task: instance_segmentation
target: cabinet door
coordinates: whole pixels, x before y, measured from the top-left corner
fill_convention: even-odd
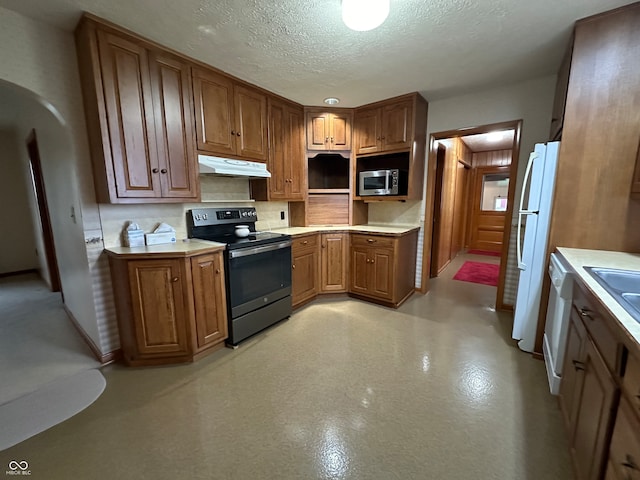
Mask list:
[[[350,274],[350,292],[365,295],[369,295],[369,288],[370,278],[369,267],[370,263],[369,256],[372,249],[364,247],[358,247],[352,246],[351,251]]]
[[[382,147],[384,151],[411,148],[413,121],[413,104],[411,100],[407,100],[393,104],[385,105],[382,112]]]
[[[287,170],[289,174],[288,191],[287,200],[300,200],[304,199],[305,185],[305,167],[306,159],[304,149],[304,114],[302,108],[287,107],[286,112],[286,132],[285,136],[286,148],[286,160]]]
[[[356,112],[354,121],[356,141],[356,154],[364,154],[377,152],[380,147],[381,135],[381,108],[373,108],[358,111]]]
[[[393,299],[393,250],[387,250],[373,249],[370,254],[370,266],[371,272],[370,293],[375,296],[382,299],[389,300]]]
[[[195,324],[197,347],[198,351],[219,343],[228,337],[227,312],[225,289],[225,284],[222,253],[215,253],[198,256],[191,259],[191,265],[195,312]]]
[[[298,252],[292,252],[292,304],[295,306],[307,300],[316,296],[318,292],[318,253],[317,249],[306,249]]]
[[[286,150],[287,146],[285,125],[286,109],[284,103],[274,100],[270,100],[268,109],[269,113],[269,141],[270,147],[268,165],[271,177],[268,181],[269,182],[270,198],[276,200],[283,200],[288,198],[287,188],[289,175]]]
[[[609,465],[607,471],[607,478],[618,479],[640,480],[640,419],[634,414],[634,410],[629,404],[624,396],[620,403],[612,436],[609,453]]]
[[[573,432],[573,427],[575,424],[579,395],[582,385],[584,375],[582,366],[583,356],[583,349],[586,339],[586,330],[573,307],[572,306],[570,317],[569,329],[567,335],[567,343],[564,363],[562,373],[562,380],[559,393],[559,402],[566,426],[569,432]]]
[[[351,134],[352,115],[345,113],[343,114],[330,114],[329,150],[351,150],[351,140],[352,132]]]
[[[571,445],[571,452],[578,479],[596,480],[602,478],[608,446],[613,411],[618,393],[617,387],[604,362],[590,338],[586,338],[582,368],[584,368],[584,379],[581,390],[577,392],[578,402],[575,424]]]
[[[347,289],[347,254],[348,234],[322,234],[321,243],[321,291],[326,292],[345,292]]]
[[[234,88],[234,97],[236,120],[236,127],[235,131],[236,139],[236,154],[240,156],[266,162],[268,154],[267,129],[267,103],[265,95],[257,91],[237,84]]]
[[[187,322],[187,314],[185,306],[184,293],[185,283],[182,260],[136,260],[128,262],[128,272],[131,291],[133,318],[138,352],[141,356],[149,355],[168,356],[189,354]]]
[[[150,69],[152,86],[154,94],[155,117],[161,190],[163,197],[197,199],[199,190],[197,166],[193,134],[191,81],[189,66],[178,59],[168,54],[151,52],[150,57]]]
[[[306,112],[306,128],[307,150],[329,150],[329,134],[330,130],[329,123],[330,119],[328,113],[320,112]]]
[[[194,68],[192,69],[195,110],[197,148],[202,151],[220,154],[236,154],[236,134],[233,115],[233,83],[226,77],[212,72]]]
[[[145,198],[158,197],[161,193],[159,180],[157,175],[158,167],[152,95],[147,50],[142,46],[114,35],[98,30],[99,53],[110,142],[112,166],[114,173],[117,196],[121,198]]]

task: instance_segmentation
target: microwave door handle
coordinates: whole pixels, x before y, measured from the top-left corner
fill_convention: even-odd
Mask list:
[[[385,173],[385,193],[386,193],[390,192],[391,184],[390,186],[391,172],[390,170],[386,170]]]

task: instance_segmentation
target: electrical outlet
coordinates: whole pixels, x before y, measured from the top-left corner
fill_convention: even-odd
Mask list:
[[[281,210],[280,215],[281,220],[285,220],[285,213],[286,212],[282,211]]]

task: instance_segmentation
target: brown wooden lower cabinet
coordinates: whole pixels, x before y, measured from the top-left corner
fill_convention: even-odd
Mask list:
[[[219,345],[227,338],[227,321],[225,287],[222,252],[209,252],[191,256],[146,254],[110,255],[111,274],[117,313],[121,344],[124,359],[127,364],[137,366],[187,362]]]
[[[626,480],[640,480],[640,420],[629,402],[623,397],[620,403],[614,428],[609,453],[609,460],[605,479]]]
[[[351,234],[349,292],[352,296],[364,298],[388,306],[397,307],[413,293],[415,280],[415,267],[417,243],[417,230],[399,237],[393,237],[371,234]]]
[[[344,233],[326,233],[321,235],[321,253],[320,257],[321,265],[321,292],[330,292],[337,293],[346,292],[348,287],[347,275],[348,271],[347,265],[348,259],[348,249],[349,235]]]
[[[319,253],[318,234],[311,234],[303,236],[297,236],[292,239],[292,305],[294,308],[303,304],[314,298],[317,294],[319,290]]]

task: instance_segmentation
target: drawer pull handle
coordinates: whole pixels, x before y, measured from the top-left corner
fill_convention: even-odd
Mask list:
[[[377,241],[374,239],[369,238],[369,239],[366,240],[370,243],[373,243]]]
[[[302,242],[303,245],[307,245],[308,244],[308,240],[307,242],[306,240]]]
[[[586,308],[580,308],[580,313],[581,317],[586,318],[592,319],[593,321],[593,317],[591,317],[591,314],[592,312]]]
[[[572,362],[576,371],[584,371],[585,369],[585,364],[582,362],[575,360],[572,361]]]
[[[624,462],[622,462],[622,466],[633,470],[639,470],[639,469],[633,458],[628,454],[626,454],[626,458]]]

